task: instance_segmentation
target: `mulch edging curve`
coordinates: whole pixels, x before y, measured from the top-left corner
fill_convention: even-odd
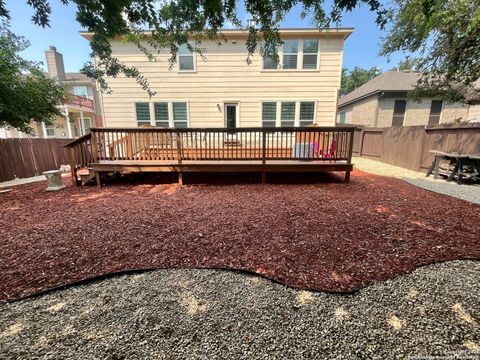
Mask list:
[[[12,301],[52,289],[109,274],[146,269],[171,268],[220,268],[251,272],[297,288],[334,292],[352,292],[370,283],[410,272],[419,266],[439,261],[480,258],[480,218],[480,206],[418,188],[400,180],[370,175],[355,170],[350,185],[336,182],[316,184],[272,184],[194,185],[181,188],[171,184],[120,184],[100,188],[71,188],[55,193],[45,193],[43,183],[23,185],[8,193],[0,194],[0,301]]]

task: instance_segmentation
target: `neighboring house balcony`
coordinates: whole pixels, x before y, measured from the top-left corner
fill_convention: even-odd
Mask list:
[[[91,99],[82,96],[76,95],[72,95],[71,98],[67,103],[68,106],[74,107],[80,110],[82,109],[85,110],[94,112],[94,101]]]

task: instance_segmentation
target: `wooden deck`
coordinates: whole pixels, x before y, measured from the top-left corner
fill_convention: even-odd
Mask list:
[[[348,183],[353,166],[351,162],[353,135],[353,128],[319,127],[305,128],[246,128],[236,129],[234,134],[228,129],[171,129],[149,128],[117,129],[92,128],[90,133],[65,145],[70,154],[73,178],[76,186],[78,170],[88,168],[91,172],[91,177],[95,177],[98,185],[101,185],[101,174],[109,172],[177,172],[181,184],[183,172],[260,172],[264,182],[266,172],[319,172],[340,171],[345,172],[345,179]]]

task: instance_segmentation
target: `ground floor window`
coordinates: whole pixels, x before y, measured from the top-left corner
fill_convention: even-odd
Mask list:
[[[55,135],[55,128],[53,124],[49,125],[46,125],[45,130],[46,128],[46,136],[49,137],[54,137]]]
[[[282,127],[305,126],[313,124],[315,122],[316,114],[316,101],[275,101],[261,101],[261,123],[263,127],[273,127],[277,126]]]
[[[185,102],[175,102],[172,104],[173,114],[173,124],[175,128],[187,128],[188,126],[188,118],[187,103]]]
[[[301,102],[300,105],[300,112],[299,125],[302,126],[312,125],[314,121],[315,111],[315,102]]]
[[[277,103],[275,102],[263,102],[262,105],[262,126],[265,127],[275,127],[276,123],[276,111]]]
[[[140,102],[142,103],[137,103],[135,104],[136,112],[136,121],[138,126],[142,126],[149,125],[151,124],[150,117],[150,107],[148,102]]]
[[[174,102],[163,101],[159,102],[155,102],[151,103],[147,102],[139,102],[135,103],[136,117],[137,126],[143,126],[148,125],[166,128],[172,127],[177,128],[187,128],[189,125],[189,118],[188,103],[185,101],[178,101]]]
[[[339,119],[339,123],[344,124],[346,123],[346,113],[347,112],[344,111],[340,112]]]

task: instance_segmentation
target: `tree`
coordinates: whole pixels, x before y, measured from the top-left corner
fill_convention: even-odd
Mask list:
[[[480,86],[478,82],[480,75],[480,2],[476,0],[395,0],[391,29],[382,44],[381,55],[388,56],[397,51],[401,51],[420,54],[417,67],[423,74],[416,89],[412,95],[416,97],[441,95],[450,101],[461,101],[468,104],[480,104]]]
[[[364,69],[359,67],[355,67],[352,71],[348,71],[348,69],[343,69],[342,72],[341,93],[346,94],[354,90],[372,79],[377,76],[381,74],[381,70],[376,67],[373,67],[369,69]]]
[[[37,64],[24,59],[18,54],[29,46],[28,41],[24,38],[16,35],[8,29],[8,24],[4,23],[0,25],[0,127],[9,126],[30,134],[32,130],[30,126],[31,120],[40,123],[51,124],[54,117],[64,115],[59,107],[66,100],[66,92],[62,86],[55,81],[46,77]]]
[[[102,88],[108,92],[108,87],[104,78],[110,76],[115,77],[121,73],[136,80],[151,96],[153,92],[146,78],[134,67],[123,64],[111,54],[110,38],[120,37],[135,44],[151,61],[155,61],[155,57],[144,44],[148,45],[155,50],[168,49],[171,54],[171,65],[176,61],[176,54],[180,45],[185,44],[192,50],[188,42],[189,36],[193,34],[195,40],[199,42],[204,37],[218,41],[225,41],[220,31],[228,23],[237,28],[244,28],[237,15],[237,5],[242,2],[235,0],[203,0],[199,1],[189,0],[162,1],[154,0],[57,0],[64,4],[75,3],[77,7],[77,20],[84,29],[94,33],[91,43],[92,55],[96,57],[96,68],[91,62],[86,64],[82,70],[85,74],[98,80]],[[332,0],[331,9],[326,9],[323,0],[244,0],[243,3],[252,21],[245,28],[248,32],[246,61],[250,63],[250,58],[257,48],[261,39],[260,52],[264,55],[277,57],[275,49],[282,44],[278,30],[279,24],[293,7],[299,5],[303,7],[302,18],[311,15],[316,27],[326,27],[330,24],[340,22],[343,11],[349,11],[364,4],[377,14],[377,23],[383,27],[387,19],[387,11],[381,4],[380,0]],[[35,11],[32,21],[41,26],[48,26],[51,12],[50,0],[25,0]],[[4,0],[0,0],[0,17],[8,18],[9,14]],[[148,29],[149,37],[143,32]]]
[[[420,60],[417,58],[409,56],[407,56],[404,60],[400,60],[397,66],[398,67],[393,68],[393,70],[406,71],[417,71],[418,69],[419,64]]]

